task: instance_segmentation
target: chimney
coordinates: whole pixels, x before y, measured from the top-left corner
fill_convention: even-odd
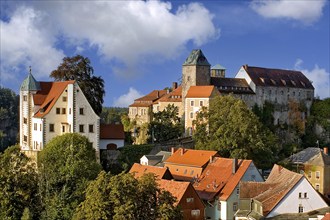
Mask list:
[[[213,156],[210,156],[209,161],[209,163],[212,163],[213,161]]]
[[[182,148],[180,149],[181,153],[181,157],[184,153],[184,148]]]
[[[323,152],[324,150],[324,154],[329,155],[328,148],[329,147],[324,147]]]
[[[157,91],[157,98],[159,98],[159,91]]]
[[[235,174],[237,170],[238,166],[238,162],[237,158],[233,158],[232,162],[233,160],[232,167],[232,173]]]
[[[175,148],[173,147],[171,147],[171,155],[173,155],[175,151]]]
[[[243,66],[245,70],[248,68],[248,64],[246,64]]]
[[[173,82],[172,85],[173,92],[176,88],[177,90],[177,82]]]

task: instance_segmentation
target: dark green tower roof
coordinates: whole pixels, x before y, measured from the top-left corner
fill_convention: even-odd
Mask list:
[[[200,49],[194,49],[186,60],[183,65],[197,65],[206,66],[210,66],[210,65],[203,53]]]
[[[21,86],[20,90],[23,91],[36,91],[40,90],[40,83],[37,81],[36,80],[33,76],[31,72],[31,68],[28,76],[23,82],[21,85]]]

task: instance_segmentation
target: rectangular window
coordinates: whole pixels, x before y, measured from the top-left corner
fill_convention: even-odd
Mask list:
[[[236,189],[236,194],[239,195],[239,188]]]
[[[190,102],[190,106],[194,106],[194,101],[193,100]]]
[[[320,171],[316,171],[315,175],[316,179],[319,179],[320,177]]]
[[[23,141],[26,142],[27,142],[27,136],[25,134],[23,137]]]
[[[190,203],[194,202],[194,198],[186,198],[186,202],[189,203]]]
[[[84,132],[84,125],[79,125],[79,132],[82,133]]]
[[[62,126],[62,132],[65,133],[65,126]]]
[[[27,96],[25,94],[23,97],[23,101],[27,101]]]
[[[203,101],[200,101],[200,106],[203,106]]]
[[[192,120],[193,116],[193,112],[190,112],[190,117]]]
[[[69,114],[71,114],[71,108],[69,108]]]
[[[24,125],[25,124],[27,124],[27,118],[23,118]]]
[[[80,115],[84,115],[84,108],[79,108],[79,113]]]
[[[42,124],[40,124],[40,125],[39,128],[40,126],[40,131],[42,131]]]
[[[34,129],[36,132],[38,125],[37,127],[37,123],[34,123]]]
[[[62,114],[66,114],[66,108],[62,108]]]
[[[54,124],[49,124],[49,132],[54,132]]]
[[[307,192],[304,193],[304,198],[307,198]]]
[[[299,204],[298,213],[303,213],[303,207],[304,206],[300,205]]]
[[[63,102],[67,102],[67,97],[65,96],[63,96],[62,99]]]
[[[200,210],[191,210],[191,216],[196,216],[194,217],[200,216]]]
[[[318,191],[319,193],[320,189],[320,184],[315,184],[315,188],[317,192]]]
[[[94,126],[95,125],[91,124],[89,126],[89,133],[94,133]]]
[[[60,114],[60,108],[56,108],[56,114]]]
[[[235,202],[233,204],[233,211],[235,211],[236,212],[238,208],[238,204],[239,203]]]
[[[312,172],[310,170],[308,173],[308,178],[311,178],[312,174]]]
[[[303,193],[299,192],[299,198],[302,198],[302,194]]]

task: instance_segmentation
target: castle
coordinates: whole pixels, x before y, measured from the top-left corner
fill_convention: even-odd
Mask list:
[[[225,74],[225,68],[218,64],[212,67],[200,49],[192,51],[182,66],[182,82],[178,87],[177,83],[173,83],[172,91],[166,90],[155,90],[147,95],[137,99],[129,107],[129,116],[131,120],[136,120],[138,125],[152,121],[153,113],[164,110],[168,104],[173,104],[179,108],[179,114],[184,118],[186,135],[191,135],[193,132],[192,121],[196,118],[196,114],[202,106],[208,106],[210,99],[216,95],[223,95],[232,94],[233,96],[242,100],[251,108],[256,105],[262,108],[266,102],[272,103],[274,107],[273,115],[274,119],[274,124],[289,123],[288,119],[289,115],[289,102],[292,101],[298,103],[304,107],[301,117],[304,118],[309,115],[310,110],[314,96],[314,88],[310,80],[300,71],[255,67],[244,65],[241,67],[234,78],[227,78]]]

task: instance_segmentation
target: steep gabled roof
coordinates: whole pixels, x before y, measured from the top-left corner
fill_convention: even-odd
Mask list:
[[[151,166],[143,165],[136,163],[134,163],[129,172],[129,173],[134,174],[134,177],[137,178],[141,177],[142,176],[147,173],[154,173],[157,178],[161,179],[166,175],[164,174],[170,175],[170,173],[167,168],[161,167]]]
[[[100,139],[125,139],[125,137],[124,128],[122,124],[100,124]]]
[[[264,216],[267,216],[275,207],[293,188],[303,177],[303,175],[290,171],[280,166],[275,164],[270,174],[265,183],[258,183],[258,184],[251,182],[242,183],[240,195],[242,195],[242,198],[252,198],[262,203],[263,213]],[[260,188],[255,188],[257,186]]]
[[[233,167],[234,159],[215,157],[207,166],[204,170],[201,176],[195,181],[194,186],[199,196],[203,199],[208,201],[212,201],[216,195],[222,200],[227,200],[232,193],[252,162],[251,160],[237,160],[237,166],[236,171],[237,172],[233,173]]]
[[[48,114],[58,99],[65,89],[69,84],[73,84],[76,82],[72,80],[73,81],[53,82],[40,82],[41,88],[46,90],[41,90],[40,93],[37,93],[37,95],[40,94],[42,95],[35,99],[37,103],[41,103],[43,99],[43,102],[40,107],[40,108],[37,112],[34,117],[41,118]]]
[[[254,94],[254,93],[248,84],[245,79],[239,78],[227,78],[211,77],[211,84],[215,86],[220,92],[221,93],[227,93],[250,94]]]
[[[180,86],[171,92],[163,96],[153,103],[156,104],[160,102],[182,102],[182,87]]]
[[[166,90],[153,90],[152,92],[144,96],[134,100],[134,103],[129,106],[130,107],[148,107],[150,106],[157,100],[168,93],[168,91]]]
[[[209,85],[211,86],[190,86],[190,87],[185,98],[207,98],[211,97],[213,92],[215,88],[213,85]]]
[[[278,69],[274,69],[258,67],[254,67],[246,65],[243,66],[243,67],[254,83],[258,86],[265,86],[288,87],[292,87],[308,89],[314,89],[314,88],[312,84],[306,76],[300,71],[288,70]]]
[[[217,156],[217,151],[197,150],[196,150],[180,148],[174,152],[164,163],[167,164],[174,164],[185,165],[189,166],[202,167],[208,163],[211,157]]]
[[[206,66],[210,66],[210,65],[203,53],[200,49],[194,49],[187,58],[183,64],[183,66],[188,65],[193,65]]]
[[[173,205],[175,205],[179,204],[182,198],[186,192],[189,186],[192,187],[190,182],[174,181],[161,179],[156,182],[159,184],[159,188],[167,191],[171,193],[177,200],[175,204]]]

